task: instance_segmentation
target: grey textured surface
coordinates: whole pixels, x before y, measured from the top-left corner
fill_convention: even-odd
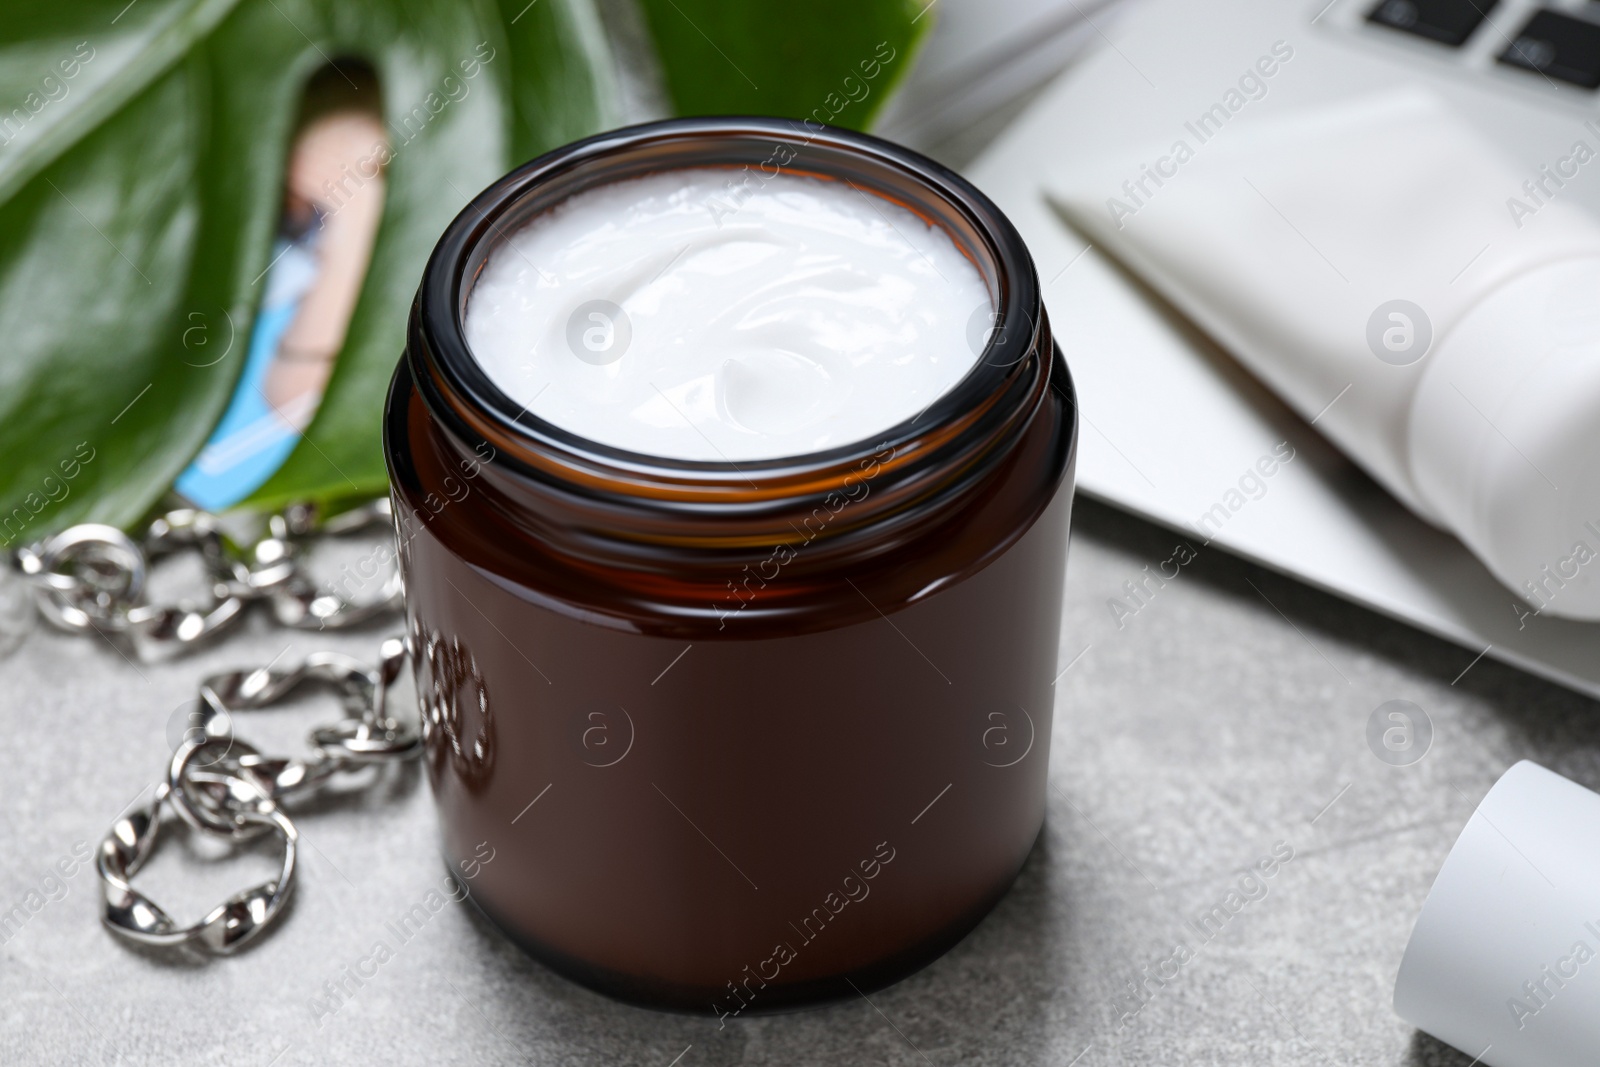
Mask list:
[[[368,953],[386,925],[442,883],[429,796],[415,769],[296,810],[307,846],[298,896],[282,929],[235,958],[197,962],[128,949],[99,927],[94,872],[82,867],[57,890],[52,866],[79,842],[92,842],[163,765],[170,719],[201,673],[331,646],[370,656],[378,634],[288,636],[256,618],[249,632],[190,660],[134,668],[101,641],[37,633],[0,668],[8,731],[1,749],[0,911],[38,891],[55,897],[0,946],[0,1062],[11,1064],[594,1063],[694,1067],[707,1064],[1340,1064],[1468,1067],[1470,1060],[1415,1032],[1392,1014],[1389,993],[1411,923],[1456,833],[1499,772],[1529,756],[1592,787],[1600,783],[1600,711],[1590,702],[1231,558],[1205,550],[1118,629],[1106,601],[1173,551],[1175,535],[1080,500],[1068,577],[1062,665],[1083,654],[1059,682],[1047,828],[1013,891],[970,937],[921,973],[884,991],[806,1013],[718,1023],[621,1006],[558,978],[511,947],[463,905],[447,904],[334,1014],[319,1014],[312,998]],[[173,910],[190,916],[273,868],[270,854],[224,860],[178,834],[153,861],[142,885]],[[1386,766],[1367,749],[1366,722],[1379,703],[1412,699],[1432,717],[1433,749],[1411,767]],[[1213,907],[1280,841],[1295,853],[1208,944],[1186,922]],[[251,719],[239,732],[280,751],[328,711],[311,703]],[[1169,958],[1180,941],[1194,954],[1129,1017],[1117,996]]]

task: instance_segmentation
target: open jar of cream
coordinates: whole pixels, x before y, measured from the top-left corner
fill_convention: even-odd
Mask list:
[[[959,177],[918,155],[864,135],[785,120],[677,119],[602,134],[532,161],[477,196],[445,233],[426,268],[386,412],[385,433],[430,778],[453,871],[473,867],[469,896],[507,936],[562,973],[622,999],[730,1016],[869,991],[926,964],[970,931],[1011,885],[1042,825],[1077,424],[1070,381],[1044,316],[1037,276],[1019,235],[989,200]]]

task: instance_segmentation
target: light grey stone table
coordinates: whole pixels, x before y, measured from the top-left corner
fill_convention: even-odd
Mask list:
[[[168,750],[169,720],[201,673],[334,647],[369,656],[378,634],[290,637],[263,622],[202,655],[163,666],[132,666],[102,641],[37,633],[0,667],[6,735],[0,746],[0,910],[39,894],[45,905],[0,939],[0,1064],[188,1064],[681,1064],[1078,1064],[1468,1065],[1471,1060],[1408,1028],[1390,1009],[1392,982],[1412,921],[1454,837],[1499,772],[1529,756],[1592,787],[1600,784],[1600,708],[1586,700],[1219,553],[1204,552],[1119,627],[1107,602],[1174,549],[1175,535],[1080,499],[1068,574],[1059,689],[1046,829],[1014,889],[971,936],[920,974],[874,995],[799,1014],[717,1022],[621,1006],[555,976],[511,947],[464,905],[447,904],[334,1012],[317,998],[443,878],[428,791],[415,769],[297,810],[306,845],[299,893],[282,929],[236,957],[202,962],[131,950],[99,927],[93,870],[58,874],[154,776]],[[174,910],[193,915],[274,866],[266,851],[243,860],[169,840],[142,884]],[[1431,718],[1432,750],[1410,767],[1387,766],[1368,749],[1366,723],[1382,702],[1411,699]],[[327,711],[313,703],[250,720],[248,736],[280,751]],[[1241,871],[1274,853],[1293,855],[1247,892],[1251,899],[1203,938],[1194,925],[1240,888]]]

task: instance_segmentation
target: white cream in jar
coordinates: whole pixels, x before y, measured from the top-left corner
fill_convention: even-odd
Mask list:
[[[524,411],[582,437],[625,450],[671,459],[745,461],[803,455],[868,439],[919,414],[960,380],[977,360],[994,305],[982,277],[945,231],[885,198],[846,182],[783,174],[764,176],[730,192],[725,169],[679,169],[586,190],[527,222],[490,254],[468,298],[463,325],[471,352],[491,381]]]

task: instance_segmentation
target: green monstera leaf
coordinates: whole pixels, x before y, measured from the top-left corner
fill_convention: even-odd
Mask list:
[[[359,60],[376,71],[392,146],[384,214],[362,295],[319,417],[265,496],[324,498],[381,492],[385,482],[377,442],[382,390],[403,344],[404,319],[422,266],[438,233],[466,200],[520,157],[602,125],[607,77],[592,13],[576,2],[541,0],[514,22],[489,1],[443,0],[76,0],[71,4],[34,6],[0,28],[0,100],[18,104],[0,123],[0,338],[0,538],[9,544],[85,518],[127,525],[146,511],[198,450],[222,411],[241,367],[280,212],[284,157],[308,76],[331,63]],[[519,79],[518,66],[541,68],[547,63],[560,75]]]
[[[759,114],[801,118],[856,129],[866,129],[909,66],[908,60],[932,22],[936,0],[893,0],[884,3],[861,0],[813,0],[803,5],[762,0],[641,0],[674,106],[680,114]]]
[[[364,286],[321,406],[290,458],[250,501],[253,507],[378,494],[386,487],[379,423],[385,389],[403,345],[406,317],[423,265],[440,231],[473,194],[521,160],[614,123],[613,78],[601,25],[588,0],[75,0],[61,4],[19,5],[0,22],[0,457],[0,546],[34,539],[75,521],[129,525],[149,511],[203,444],[224,409],[242,367],[277,228],[285,156],[307,80],[317,71],[357,64],[373,70],[391,143],[383,215]],[[901,0],[833,0],[804,7],[694,0],[643,0],[673,102],[681,112],[765,112],[862,126],[881,104],[929,20]]]
[[[414,134],[390,121],[394,158],[388,165],[385,212],[362,295],[320,409],[291,458],[253,498],[254,503],[273,506],[297,500],[383,493],[387,486],[380,427],[383,398],[403,346],[406,318],[427,258],[440,233],[473,195],[518,163],[606,126],[608,82],[597,77],[605,50],[598,23],[588,7],[545,0],[512,2],[481,12],[457,0],[434,0],[442,18],[433,28],[415,27],[414,0],[368,0],[369,6],[395,14],[394,27],[407,27],[407,45],[374,64],[384,88],[386,115],[409,114],[482,41],[492,42],[494,59],[484,63],[478,86],[458,103],[451,103]],[[451,22],[462,23],[454,41],[440,40]]]

